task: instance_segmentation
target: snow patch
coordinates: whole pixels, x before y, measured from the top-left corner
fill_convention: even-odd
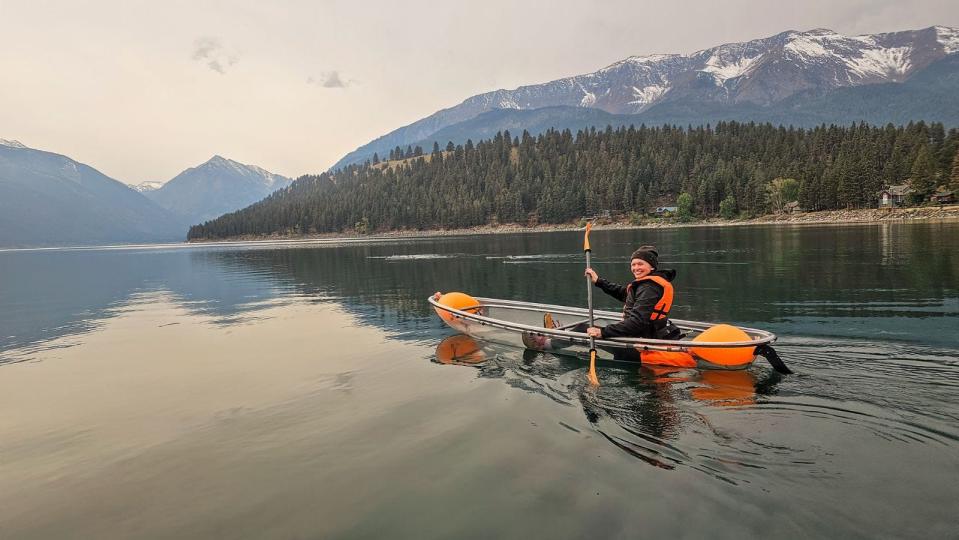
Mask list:
[[[647,64],[660,62],[660,61],[672,58],[676,56],[675,54],[652,54],[654,55],[636,56],[630,56],[624,61],[635,64]]]
[[[750,58],[743,56],[732,62],[725,61],[714,54],[707,60],[706,65],[701,71],[712,74],[718,86],[724,85],[725,81],[731,79],[745,75],[754,63],[761,58],[761,54]]]
[[[817,40],[809,36],[800,36],[790,41],[783,49],[804,58],[811,58],[828,57],[833,54],[828,50]]]
[[[669,91],[669,87],[664,85],[651,85],[641,88],[634,86],[632,87],[634,100],[629,102],[629,104],[648,105],[653,103],[658,100]]]
[[[935,29],[937,33],[937,40],[943,47],[946,54],[951,54],[959,52],[959,30],[952,28],[940,26],[936,26]]]
[[[593,106],[596,102],[596,97],[594,93],[584,90],[584,94],[580,102],[580,107],[589,107]]]
[[[520,109],[522,108],[514,101],[512,97],[508,96],[503,96],[496,105],[497,108],[510,109]]]
[[[647,70],[653,70],[662,66],[657,65],[666,61],[678,58],[688,58],[684,55],[672,54],[653,54],[642,56],[631,56],[621,61],[616,62],[608,66],[593,73],[581,76],[579,77],[597,77],[616,70],[622,66],[627,65]]]
[[[130,186],[135,190],[142,193],[145,192],[154,191],[161,188],[164,184],[164,182],[158,181],[145,181],[138,184]]]
[[[863,78],[876,76],[883,77],[897,77],[906,73],[911,67],[910,55],[912,50],[910,47],[898,47],[894,48],[878,48],[861,50],[861,56],[845,59],[845,63],[852,72]]]
[[[231,171],[239,176],[249,178],[254,176],[254,181],[272,188],[276,184],[289,181],[286,177],[270,172],[255,165],[249,165],[216,155],[200,167],[215,167],[224,170]],[[151,183],[146,181],[144,184]]]
[[[13,148],[24,149],[29,148],[18,141],[14,140],[9,140],[0,138],[0,146],[4,146]]]

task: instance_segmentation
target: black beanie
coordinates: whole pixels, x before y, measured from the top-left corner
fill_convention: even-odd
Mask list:
[[[654,269],[658,267],[658,253],[654,246],[644,245],[639,247],[636,251],[634,251],[630,257],[630,261],[634,259],[640,259],[651,265]]]

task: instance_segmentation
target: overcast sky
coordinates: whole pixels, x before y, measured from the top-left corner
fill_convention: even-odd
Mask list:
[[[631,55],[692,52],[724,43],[764,37],[789,29],[829,28],[845,34],[875,33],[940,25],[959,27],[959,0],[669,1],[437,1],[366,2],[358,1],[90,1],[0,0],[0,138],[19,140],[28,146],[65,154],[123,182],[163,181],[218,154],[289,176],[323,171],[348,152],[376,137],[479,93],[591,72]]]

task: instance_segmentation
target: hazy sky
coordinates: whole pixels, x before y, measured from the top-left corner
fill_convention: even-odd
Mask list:
[[[723,43],[765,37],[782,31],[826,27],[849,35],[920,28],[937,24],[959,27],[959,0],[669,1],[420,1],[382,2],[342,1],[88,1],[0,0],[0,138],[16,139],[29,146],[65,154],[126,183],[166,179],[217,154],[290,176],[323,171],[346,153],[382,134],[479,93],[591,72],[631,55],[691,52]]]

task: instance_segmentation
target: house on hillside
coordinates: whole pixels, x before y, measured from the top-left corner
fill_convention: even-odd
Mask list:
[[[802,209],[801,209],[798,201],[792,201],[787,203],[784,207],[784,212],[787,214],[797,214],[802,213]]]
[[[612,219],[612,214],[610,210],[601,210],[589,216],[583,216],[579,219],[582,221],[587,221],[608,220]]]
[[[952,204],[956,202],[956,196],[954,191],[946,190],[940,190],[930,196],[930,200],[937,203],[942,204]]]
[[[904,207],[907,202],[907,198],[913,191],[908,184],[890,186],[879,192],[879,208],[893,208]]]
[[[674,214],[678,211],[678,207],[672,206],[664,206],[660,207],[656,207],[652,214],[658,216],[663,216],[669,214]]]

